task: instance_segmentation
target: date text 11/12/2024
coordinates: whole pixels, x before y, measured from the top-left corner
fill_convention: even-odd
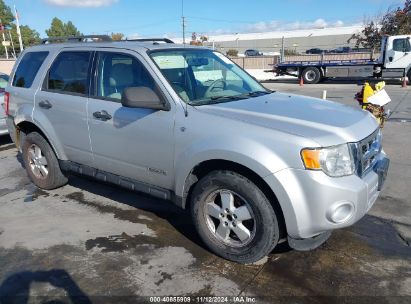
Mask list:
[[[255,297],[241,296],[235,296],[231,297],[223,296],[198,296],[194,297],[186,296],[154,296],[149,299],[151,303],[257,303]]]

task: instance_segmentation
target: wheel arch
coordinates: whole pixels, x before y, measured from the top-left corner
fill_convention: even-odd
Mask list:
[[[50,137],[45,130],[44,130],[32,121],[30,120],[22,120],[16,125],[17,139],[18,137],[17,145],[19,150],[21,151],[22,145],[24,141],[25,137],[28,134],[32,132],[36,132],[40,134],[50,145],[56,155],[57,159],[65,159],[65,156],[63,151],[62,153],[62,149],[59,149],[57,144],[51,140],[50,141]]]
[[[284,215],[280,204],[275,194],[263,178],[258,174],[244,165],[232,161],[221,159],[210,159],[197,164],[190,172],[185,180],[183,192],[181,199],[181,207],[188,210],[190,207],[192,191],[196,183],[203,177],[215,170],[226,170],[235,172],[251,180],[256,186],[260,188],[267,197],[278,216],[278,219],[280,227],[280,238],[285,237],[286,235],[286,227]]]

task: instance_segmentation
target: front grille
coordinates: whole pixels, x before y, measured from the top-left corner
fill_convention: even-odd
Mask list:
[[[381,151],[382,146],[381,139],[380,129],[379,128],[369,136],[354,145],[354,153],[357,171],[358,176],[362,177],[369,172],[373,168],[377,161],[377,156]]]

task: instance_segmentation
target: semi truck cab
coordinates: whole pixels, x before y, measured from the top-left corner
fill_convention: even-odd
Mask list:
[[[411,65],[411,35],[403,35],[397,36],[384,37],[382,41],[381,52],[383,59],[383,63],[385,68],[390,69],[404,69],[404,68],[408,71]]]

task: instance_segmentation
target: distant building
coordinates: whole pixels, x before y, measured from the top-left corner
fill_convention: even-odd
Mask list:
[[[282,36],[284,40],[285,49],[293,50],[304,54],[306,50],[316,48],[327,50],[334,49],[341,47],[348,46],[353,47],[355,42],[347,43],[348,39],[355,33],[359,33],[363,28],[361,25],[356,26],[329,28],[315,29],[284,31],[265,32],[257,33],[244,33],[210,36],[205,45],[212,46],[216,49],[225,53],[228,49],[236,49],[241,53],[248,49],[256,49],[264,53],[276,53],[280,52],[282,43]],[[182,39],[173,39],[178,43]]]

